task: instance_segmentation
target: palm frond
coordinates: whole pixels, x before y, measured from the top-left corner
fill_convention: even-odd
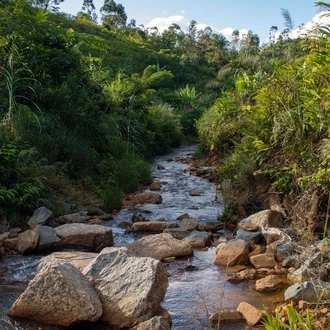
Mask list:
[[[281,12],[281,13],[284,19],[284,24],[285,28],[291,31],[294,29],[294,22],[288,9],[283,9],[282,7]]]

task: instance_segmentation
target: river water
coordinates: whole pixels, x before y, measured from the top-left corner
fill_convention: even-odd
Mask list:
[[[191,258],[180,259],[166,265],[169,276],[169,286],[162,306],[168,310],[173,320],[172,330],[186,330],[209,329],[208,322],[208,316],[217,311],[225,309],[236,309],[241,301],[247,302],[259,308],[266,306],[273,307],[283,300],[283,292],[268,294],[261,294],[255,291],[253,282],[246,281],[235,283],[227,280],[226,269],[214,266],[215,248],[205,250],[196,250]],[[189,165],[178,160],[184,158],[189,159],[196,148],[192,146],[180,148],[165,156],[157,157],[152,165],[154,180],[164,183],[160,192],[164,201],[160,204],[148,204],[137,206],[138,211],[148,220],[156,220],[163,217],[167,221],[176,221],[177,217],[184,213],[188,213],[190,217],[201,222],[210,221],[215,221],[222,212],[221,200],[215,198],[217,193],[215,184],[184,171]],[[0,261],[0,330],[52,330],[63,329],[59,327],[44,326],[11,319],[5,315],[11,305],[24,289],[29,281],[34,277],[39,260],[42,256],[38,255],[24,256],[5,256]],[[106,224],[113,228],[115,246],[122,246],[139,238],[142,234],[125,234],[125,231],[118,226],[121,221],[131,221],[134,210],[124,209],[117,214],[114,220]],[[229,325],[222,325],[220,329],[231,330],[251,329],[242,322],[241,324]],[[200,196],[190,196],[191,189],[200,192]],[[85,327],[91,329],[108,329],[98,325]],[[77,329],[83,329],[80,325]]]

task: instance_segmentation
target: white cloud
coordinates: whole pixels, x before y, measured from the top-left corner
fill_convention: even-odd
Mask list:
[[[311,31],[317,27],[321,25],[329,25],[330,23],[330,17],[325,15],[326,12],[320,12],[313,17],[312,20],[297,28],[291,31],[290,36],[290,37],[294,39],[303,36]],[[278,31],[275,35],[276,39],[279,37],[282,31]]]
[[[185,10],[181,10],[181,12],[180,10],[181,14],[185,14]]]
[[[174,23],[179,25],[183,31],[187,31],[190,23],[184,16],[180,15],[174,15],[174,16],[155,18],[145,25],[146,28],[150,28],[157,27],[159,32],[161,33],[169,27]],[[231,40],[232,34],[235,29],[231,27],[227,27],[220,30],[215,27],[210,26],[213,32],[224,35],[227,39]],[[202,23],[197,23],[196,26],[198,30],[203,30],[207,27],[209,27],[209,25]],[[248,29],[239,30],[241,36],[248,33]]]
[[[186,18],[180,15],[175,15],[173,16],[157,18],[152,19],[150,22],[145,25],[145,27],[150,28],[157,27],[160,33],[161,33],[174,23],[179,25],[184,32],[188,29],[190,23],[189,22]]]

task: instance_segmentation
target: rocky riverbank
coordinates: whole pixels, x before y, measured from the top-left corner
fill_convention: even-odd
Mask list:
[[[120,224],[130,233],[139,234],[141,238],[122,247],[114,247],[116,240],[109,225],[113,221],[110,215],[103,212],[92,215],[82,209],[56,218],[45,208],[38,209],[28,222],[29,229],[13,228],[9,230],[2,223],[0,241],[2,252],[23,254],[40,253],[70,249],[90,252],[56,252],[41,261],[38,272],[27,288],[10,309],[9,315],[31,319],[40,322],[67,326],[83,322],[101,322],[107,324],[108,328],[167,329],[171,324],[171,318],[160,306],[166,292],[172,263],[183,258],[193,257],[196,249],[206,249],[217,246],[213,264],[226,272],[230,282],[248,282],[256,292],[266,296],[274,292],[283,292],[282,304],[293,302],[303,311],[308,306],[327,300],[329,290],[329,258],[330,246],[326,240],[316,242],[307,246],[298,241],[292,229],[284,227],[284,214],[274,206],[240,220],[237,228],[229,234],[224,228],[229,226],[217,220],[203,221],[190,216],[186,211],[171,221],[161,218],[149,220],[139,211],[139,206],[146,202],[156,206],[162,203],[162,191],[167,182],[155,182],[148,191],[128,196],[125,200],[125,205],[134,211],[131,220]],[[241,300],[235,309],[214,310],[209,322],[216,327],[219,322],[233,324],[244,322],[249,326],[260,325],[265,311]],[[200,175],[213,180],[214,166],[190,166],[184,170],[191,175]],[[47,307],[61,305],[60,313],[48,318],[51,313]],[[192,189],[188,191],[192,198],[199,199],[203,191]],[[327,318],[327,307],[325,302],[322,309],[323,320]],[[178,158],[167,161],[190,162],[189,158]],[[185,271],[194,271],[194,265],[187,263]],[[115,310],[121,312],[113,319],[110,315],[116,314]],[[58,283],[62,283],[59,287],[66,289],[57,291]],[[137,305],[128,305],[130,299]],[[85,283],[82,289],[77,283]],[[111,286],[114,281],[119,286]],[[218,195],[214,194],[213,198],[218,199]],[[103,287],[107,289],[102,293]]]

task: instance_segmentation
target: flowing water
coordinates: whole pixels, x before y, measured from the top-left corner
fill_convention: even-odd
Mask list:
[[[215,248],[210,248],[206,251],[196,250],[191,258],[180,259],[166,265],[169,276],[169,287],[162,306],[168,310],[173,320],[172,330],[187,330],[208,329],[208,315],[223,309],[236,309],[240,302],[244,301],[250,303],[258,308],[265,306],[274,306],[283,300],[283,292],[268,294],[260,294],[254,290],[253,282],[246,281],[237,283],[233,283],[227,280],[226,269],[215,266],[213,262],[215,255]],[[148,220],[156,220],[163,217],[167,221],[176,221],[177,217],[184,213],[188,213],[190,217],[201,222],[214,221],[222,211],[222,206],[216,197],[217,192],[215,184],[196,176],[191,175],[183,170],[189,166],[177,159],[188,158],[194,151],[195,147],[184,147],[176,150],[170,155],[157,157],[152,165],[154,180],[162,183],[161,195],[164,201],[160,204],[147,204],[138,206],[135,210],[122,209],[108,225],[112,227],[114,235],[115,246],[122,246],[139,238],[143,234],[125,234],[125,231],[118,226],[121,221],[131,221],[134,211],[138,210]],[[14,329],[21,330],[49,330],[62,329],[59,327],[43,326],[14,320],[6,316],[7,311],[35,274],[40,255],[26,256],[5,256],[0,261],[0,330]],[[224,326],[220,328],[230,330],[250,329],[242,323],[233,325]],[[190,196],[191,189],[200,192],[201,196]],[[102,325],[97,326],[93,325],[87,329],[105,329]]]

